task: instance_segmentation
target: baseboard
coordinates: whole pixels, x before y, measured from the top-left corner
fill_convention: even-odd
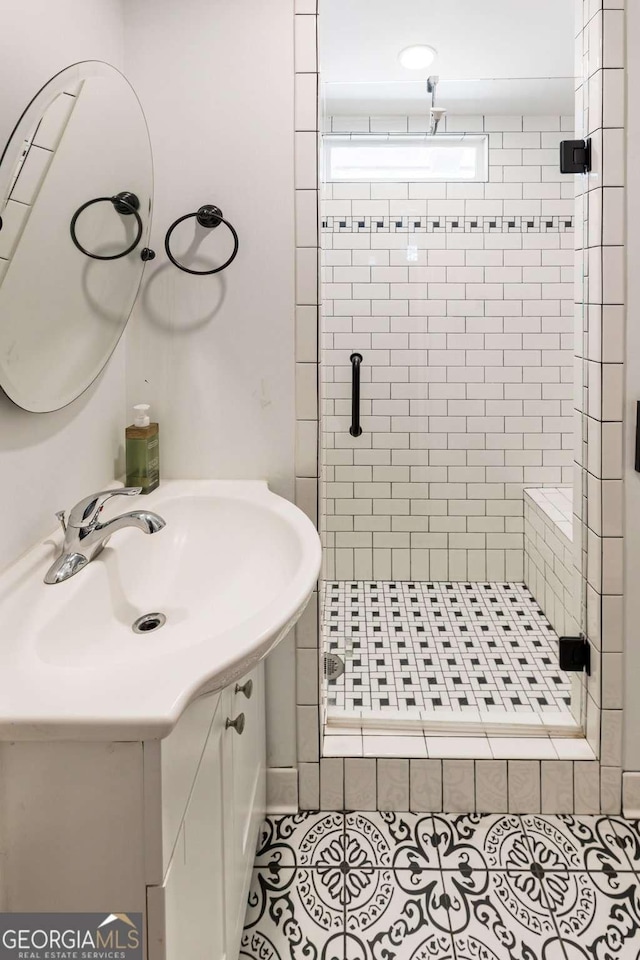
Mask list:
[[[623,814],[626,818],[633,819],[640,819],[640,772],[624,772],[622,776],[622,806]]]
[[[298,773],[297,768],[267,768],[266,814],[290,814],[298,812]]]

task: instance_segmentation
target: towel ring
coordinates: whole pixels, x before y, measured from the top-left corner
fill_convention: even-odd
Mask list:
[[[140,204],[138,197],[133,193],[125,191],[111,197],[100,197],[89,201],[80,206],[73,216],[70,225],[70,232],[72,240],[77,249],[89,258],[106,261],[119,259],[131,253],[141,240],[143,232],[143,223],[138,211]],[[102,202],[108,202],[112,203],[116,211],[125,216],[134,215],[137,222],[137,235],[129,247],[121,253],[106,256],[91,253],[80,244],[75,231],[76,223],[82,212],[90,206]],[[142,251],[142,260],[151,259],[151,257],[145,255],[147,248]]]
[[[210,275],[218,273],[224,270],[230,265],[237,255],[239,247],[239,240],[237,232],[230,222],[224,218],[221,210],[216,206],[208,204],[200,207],[196,212],[185,215],[177,219],[169,228],[165,237],[165,250],[170,261],[182,271],[194,275]],[[173,255],[170,248],[170,238],[177,225],[190,218],[196,218],[198,223],[205,228],[216,229],[222,222],[226,225],[232,234],[234,242],[234,248],[229,258],[219,267],[209,270],[193,270],[180,263]]]

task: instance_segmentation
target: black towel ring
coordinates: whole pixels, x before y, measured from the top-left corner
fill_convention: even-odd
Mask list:
[[[132,252],[141,240],[143,231],[143,223],[138,211],[140,204],[138,197],[133,193],[125,191],[111,197],[102,197],[91,200],[80,206],[73,216],[70,225],[70,232],[72,240],[77,249],[90,258],[100,260],[114,260],[122,258]],[[85,249],[78,240],[75,231],[76,223],[82,212],[90,206],[102,202],[108,202],[112,203],[116,211],[125,216],[134,215],[137,222],[137,235],[129,247],[121,253],[106,256],[94,254]],[[146,247],[142,252],[142,260],[151,259],[151,257],[145,256]]]
[[[239,240],[237,232],[230,222],[225,219],[220,208],[210,204],[201,206],[196,212],[178,218],[169,228],[165,237],[165,250],[170,261],[182,271],[194,275],[209,275],[218,273],[224,270],[230,265],[237,255],[239,247]],[[234,248],[229,258],[219,267],[209,270],[200,271],[191,269],[179,263],[173,255],[170,248],[170,238],[177,225],[190,218],[196,218],[198,223],[205,228],[217,228],[222,222],[226,225],[232,234],[234,242]]]

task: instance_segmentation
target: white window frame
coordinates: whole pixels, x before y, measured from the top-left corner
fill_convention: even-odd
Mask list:
[[[447,134],[431,136],[398,134],[377,135],[357,134],[332,134],[324,136],[322,153],[323,167],[323,181],[327,183],[348,182],[487,182],[489,178],[488,147],[490,138],[485,134]],[[415,145],[445,149],[458,149],[462,143],[475,148],[476,154],[475,173],[471,176],[460,177],[420,175],[419,171],[409,173],[406,169],[400,172],[376,168],[372,165],[362,167],[358,175],[352,170],[351,175],[341,175],[332,166],[332,152],[336,147],[354,151],[362,147],[384,147],[386,155],[390,149]]]

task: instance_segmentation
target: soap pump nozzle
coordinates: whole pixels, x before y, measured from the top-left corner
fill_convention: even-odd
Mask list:
[[[149,414],[150,406],[149,404],[139,404],[134,406],[134,425],[138,427],[145,427],[150,425],[150,418]]]

